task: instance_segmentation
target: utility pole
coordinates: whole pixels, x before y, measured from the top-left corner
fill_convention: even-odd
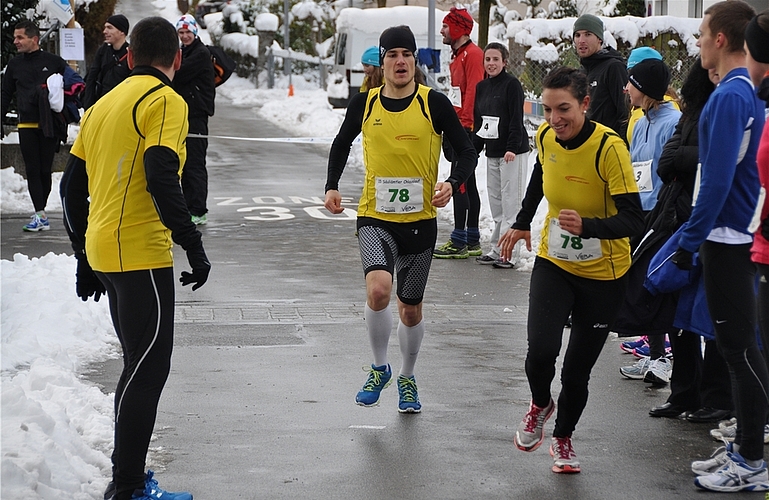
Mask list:
[[[290,0],[284,0],[284,32],[283,36],[284,40],[284,50],[290,50],[289,29],[289,7]],[[291,67],[292,63],[290,57],[284,57],[284,74],[289,76],[289,83],[291,80]]]

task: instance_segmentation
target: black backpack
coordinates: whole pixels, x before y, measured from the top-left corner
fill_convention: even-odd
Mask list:
[[[207,45],[215,71],[215,86],[217,87],[226,81],[232,74],[236,68],[236,63],[221,47],[217,46]]]

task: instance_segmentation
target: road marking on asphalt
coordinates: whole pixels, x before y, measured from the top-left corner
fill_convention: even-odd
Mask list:
[[[378,430],[382,430],[386,428],[386,426],[365,425],[351,425],[347,428],[352,429],[365,429]]]

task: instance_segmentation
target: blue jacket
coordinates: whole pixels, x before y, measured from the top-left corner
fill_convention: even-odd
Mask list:
[[[688,226],[687,221],[668,240],[660,249],[650,262],[644,287],[653,295],[664,293],[678,292],[678,302],[673,323],[674,327],[699,334],[708,339],[715,339],[715,332],[707,305],[701,269],[701,263],[698,258],[698,252],[693,255],[693,269],[688,271],[679,269],[671,260],[679,245],[679,239]]]
[[[652,190],[640,192],[643,211],[649,211],[653,209],[657,201],[660,189],[663,183],[657,173],[660,156],[666,143],[674,133],[677,124],[681,116],[681,112],[673,107],[672,103],[666,102],[657,109],[650,109],[644,118],[639,119],[634,128],[629,149],[634,167],[640,162],[652,160],[651,169],[651,183]],[[640,184],[638,189],[643,189]]]
[[[696,251],[702,242],[706,240],[713,229],[725,227],[752,237],[748,227],[755,211],[760,187],[756,159],[757,150],[764,123],[764,103],[758,99],[745,68],[736,68],[728,73],[710,97],[701,114],[699,125],[699,153],[701,164],[701,178],[698,196],[687,228],[681,236],[680,247],[690,252]]]

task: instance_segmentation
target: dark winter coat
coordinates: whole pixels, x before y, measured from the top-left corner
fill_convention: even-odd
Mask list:
[[[477,84],[475,96],[474,115],[474,132],[478,132],[484,122],[483,116],[499,117],[498,134],[498,139],[483,139],[474,133],[472,137],[476,151],[481,152],[485,143],[487,157],[494,158],[502,158],[507,151],[517,154],[530,152],[528,135],[524,126],[523,115],[524,94],[519,80],[513,76],[503,71],[495,77],[485,79]]]
[[[30,53],[20,54],[10,60],[6,68],[2,83],[2,106],[0,118],[4,121],[14,94],[16,95],[16,104],[19,123],[39,123],[41,111],[46,111],[49,115],[51,107],[41,110],[39,103],[41,102],[39,89],[46,83],[49,76],[55,73],[64,75],[67,64],[61,57],[41,50]]]
[[[623,89],[628,81],[628,77],[625,60],[619,52],[610,47],[601,50],[586,58],[581,58],[580,61],[586,73],[589,87],[589,94],[591,99],[587,115],[588,119],[598,122],[612,129],[622,137],[626,137],[628,114],[628,107]]]
[[[83,106],[86,110],[98,101],[98,100],[129,76],[130,70],[128,66],[127,55],[128,43],[124,43],[119,50],[114,50],[112,45],[105,43],[98,49],[93,62],[86,76],[86,87],[83,99]]]
[[[188,104],[190,117],[202,117],[213,116],[215,96],[214,71],[209,50],[198,37],[190,45],[182,47],[182,61],[181,68],[175,73],[172,84],[177,93],[183,97]]]
[[[683,115],[677,124],[673,135],[664,146],[658,165],[657,173],[664,183],[668,183],[674,180],[681,182],[685,191],[692,197],[699,159],[698,138],[698,115],[694,117]]]

